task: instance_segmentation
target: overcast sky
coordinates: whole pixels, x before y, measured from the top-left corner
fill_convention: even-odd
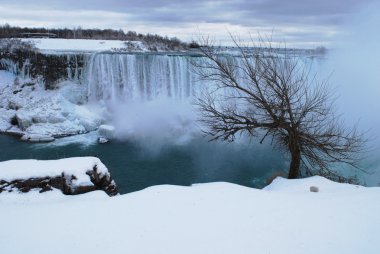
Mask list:
[[[0,23],[20,26],[57,27],[110,28],[136,31],[142,33],[156,33],[162,35],[175,36],[188,42],[198,33],[209,34],[223,43],[227,43],[228,31],[245,39],[249,33],[254,36],[259,33],[264,36],[273,32],[274,38],[295,46],[314,47],[321,45],[328,45],[334,38],[343,32],[344,25],[362,9],[375,0],[237,0],[233,1],[223,0],[86,0],[0,0]]]

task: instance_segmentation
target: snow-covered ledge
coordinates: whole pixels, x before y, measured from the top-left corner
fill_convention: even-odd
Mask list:
[[[112,179],[108,170],[102,162],[97,157],[76,157],[56,160],[13,160],[0,162],[0,193],[5,192],[11,192],[15,191],[28,192],[31,190],[36,189],[42,192],[53,190],[53,188],[61,190],[64,194],[71,195],[80,194],[96,190],[102,190],[110,196],[118,195],[117,186]]]

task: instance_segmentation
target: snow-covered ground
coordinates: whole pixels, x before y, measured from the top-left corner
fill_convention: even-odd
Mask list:
[[[49,39],[21,39],[24,41],[29,41],[33,43],[35,47],[39,49],[45,53],[68,52],[74,52],[78,51],[83,52],[92,52],[109,51],[128,48],[124,41],[118,40],[97,40],[75,39],[55,39],[51,38]],[[134,46],[135,51],[147,51],[147,50],[143,43],[138,41],[131,41],[130,44]]]
[[[380,188],[368,188],[331,182],[321,177],[314,177],[301,180],[287,180],[278,178],[269,186],[263,190],[253,189],[227,183],[214,183],[197,185],[190,187],[168,186],[156,186],[137,192],[110,198],[100,191],[73,197],[64,196],[56,192],[0,195],[0,244],[2,253],[98,253],[157,253],[167,254],[206,253],[231,254],[248,253],[295,254],[300,253],[317,254],[356,253],[377,254],[380,250]],[[310,185],[319,187],[319,193],[309,192]]]

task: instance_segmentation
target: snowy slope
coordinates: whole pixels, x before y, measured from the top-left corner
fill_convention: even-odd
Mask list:
[[[358,253],[379,254],[380,230],[380,188],[368,188],[334,183],[320,177],[315,177],[303,180],[293,180],[277,179],[263,191],[226,183],[217,183],[196,185],[191,187],[165,186],[152,187],[142,191],[110,198],[97,192],[72,198],[63,197],[55,193],[40,195],[32,193],[25,195],[16,195],[12,194],[0,195],[0,244],[2,253],[51,253],[52,249],[56,253],[145,253],[180,254],[193,253],[228,254],[251,253],[292,254],[303,253],[314,254]],[[310,185],[319,186],[320,192],[312,194],[309,190]]]

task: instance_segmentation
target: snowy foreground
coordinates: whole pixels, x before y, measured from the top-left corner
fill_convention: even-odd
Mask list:
[[[279,177],[269,186],[262,190],[248,188],[228,183],[214,183],[197,185],[190,187],[168,186],[156,186],[137,192],[110,198],[100,191],[77,196],[65,196],[57,192],[18,194],[7,193],[0,195],[0,239],[1,253],[145,253],[180,254],[187,253],[227,253],[231,254],[244,253],[309,253],[323,254],[332,253],[380,253],[380,188],[368,188],[331,182],[320,176],[301,180],[286,180]],[[319,193],[309,192],[310,185],[319,187]]]

